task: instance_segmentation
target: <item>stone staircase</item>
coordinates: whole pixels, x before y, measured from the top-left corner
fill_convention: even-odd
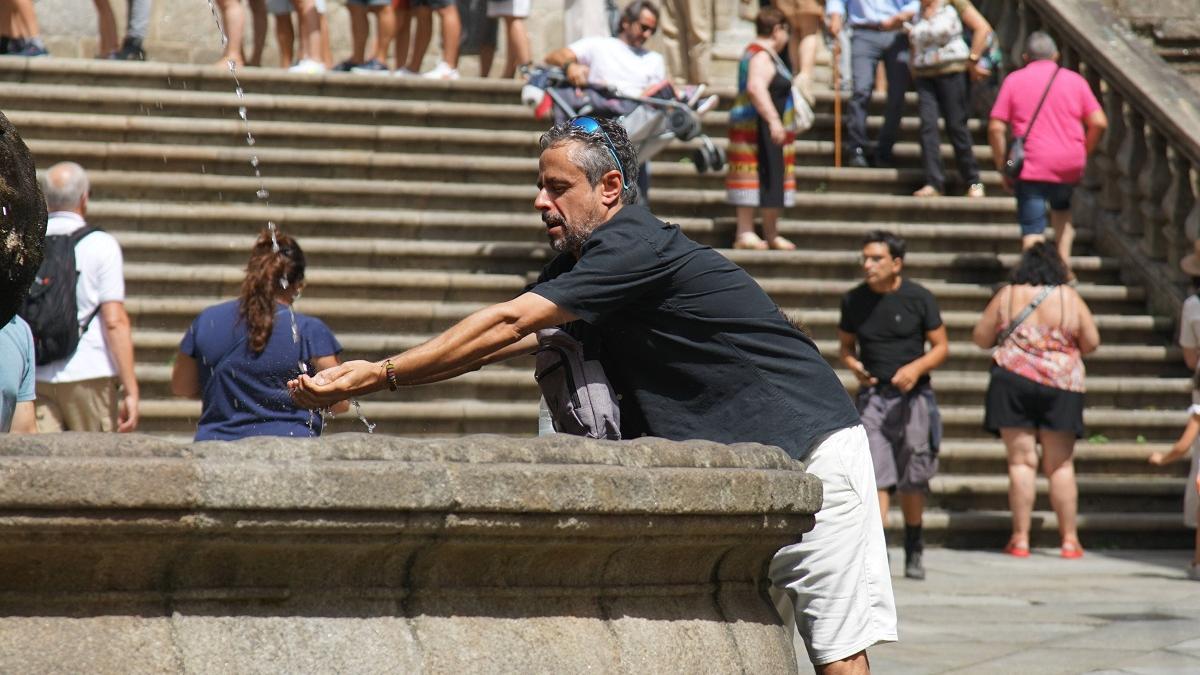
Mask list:
[[[210,68],[156,63],[133,64],[53,59],[0,59],[0,107],[24,136],[42,168],[67,158],[87,166],[92,180],[91,221],[115,234],[125,250],[127,286],[143,394],[142,432],[178,439],[190,438],[200,405],[168,395],[171,362],[185,328],[203,307],[236,294],[250,244],[269,219],[300,240],[309,257],[309,282],[298,309],[327,321],[353,358],[379,358],[418,344],[477,308],[515,296],[551,256],[533,207],[538,133],[546,127],[518,102],[518,84],[488,79],[447,83],[340,75],[304,76],[252,69],[239,74],[246,98],[236,99],[229,73]],[[939,299],[951,338],[951,360],[933,377],[947,424],[941,476],[934,482],[927,527],[934,542],[999,547],[1008,526],[1004,448],[980,430],[988,356],[968,341],[978,313],[1019,255],[1012,198],[915,200],[907,194],[921,183],[914,97],[896,151],[898,169],[832,169],[832,93],[818,93],[816,128],[797,143],[798,202],[780,226],[802,249],[792,253],[728,251],[734,227],[720,175],[698,175],[687,160],[688,144],[667,149],[652,165],[654,210],[748,269],[781,306],[807,324],[830,362],[835,359],[838,298],[859,279],[858,241],[869,228],[891,228],[909,239],[908,276],[928,286]],[[1079,290],[1095,311],[1105,345],[1089,359],[1089,431],[1097,442],[1081,441],[1077,453],[1085,545],[1187,546],[1190,539],[1179,520],[1184,467],[1151,472],[1145,456],[1171,442],[1181,430],[1190,387],[1168,318],[1147,314],[1145,289],[1122,284],[1120,260],[1094,255],[1084,228],[1072,263],[1080,278]],[[536,429],[537,391],[526,359],[441,383],[368,398],[362,410],[380,432],[415,437],[491,432],[530,436]],[[1035,525],[1042,543],[1054,543],[1054,518],[1041,485]],[[705,118],[706,131],[722,144],[728,115],[717,110]],[[332,421],[332,431],[364,431],[351,414]],[[256,144],[249,148],[238,105],[245,105]],[[1003,195],[997,173],[983,173],[991,195]],[[976,124],[977,154],[986,161],[990,153]],[[264,179],[256,179],[248,162],[257,155]],[[880,125],[881,99],[869,124]]]

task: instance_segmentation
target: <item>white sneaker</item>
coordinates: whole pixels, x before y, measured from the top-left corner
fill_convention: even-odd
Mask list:
[[[323,63],[310,59],[301,59],[299,62],[289,68],[289,72],[295,73],[316,74],[324,73],[326,69]]]
[[[1200,581],[1200,563],[1192,563],[1188,570],[1187,578],[1193,580]]]
[[[444,61],[439,61],[436,67],[430,71],[422,74],[422,77],[429,79],[456,80],[460,77],[459,72]]]
[[[395,70],[391,73],[396,77],[416,77],[420,74],[410,70],[405,67],[401,67]]]

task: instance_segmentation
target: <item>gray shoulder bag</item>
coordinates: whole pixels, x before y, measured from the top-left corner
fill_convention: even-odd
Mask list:
[[[598,361],[585,359],[582,344],[566,332],[557,328],[548,328],[537,331],[539,345],[535,360],[535,376],[550,413],[555,431],[575,435],[599,439],[620,440],[620,410],[616,394]]]

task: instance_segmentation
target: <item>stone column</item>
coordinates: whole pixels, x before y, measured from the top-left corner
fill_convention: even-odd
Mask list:
[[[7,672],[437,672],[795,672],[794,650],[766,596],[766,566],[773,553],[810,529],[821,498],[820,482],[776,447],[645,440],[614,443],[559,436],[525,439],[482,436],[430,441],[346,434],[311,440],[268,438],[184,446],[137,435],[66,434],[0,438],[0,670]]]

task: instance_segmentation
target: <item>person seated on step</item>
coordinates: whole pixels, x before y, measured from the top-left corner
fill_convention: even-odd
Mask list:
[[[40,28],[32,0],[0,0],[0,55],[23,56],[28,57],[47,56],[50,54],[40,36]]]
[[[294,311],[293,306],[304,288],[306,259],[298,243],[288,235],[264,229],[253,246],[238,298],[202,310],[183,337],[172,372],[171,389],[174,395],[199,399],[203,402],[194,440],[230,440],[261,435],[307,437],[320,435],[324,426],[321,417],[292,403],[285,383],[303,372],[314,372],[340,364],[341,345],[323,321]],[[338,413],[350,410],[348,401],[333,408]]]
[[[391,0],[347,0],[346,5],[350,19],[352,50],[351,56],[337,66],[334,70],[368,74],[388,74],[387,57],[389,48],[395,32],[395,13],[392,8]],[[367,58],[366,51],[369,34],[369,14],[374,14],[376,21],[376,38],[369,58]]]
[[[924,287],[902,276],[906,246],[904,239],[886,230],[873,230],[863,238],[862,264],[865,280],[842,297],[838,332],[841,362],[854,374],[859,384],[857,407],[868,435],[875,472],[881,514],[885,528],[891,494],[898,493],[905,526],[905,577],[924,580],[922,522],[929,482],[937,472],[941,428],[940,417],[929,374],[944,363],[949,352],[947,331],[934,296]]]
[[[108,59],[145,61],[146,56],[143,46],[150,20],[151,0],[127,0],[126,36],[118,49],[115,17],[109,0],[93,0],[96,8],[99,37],[99,51],[97,58]],[[255,0],[261,5],[263,0]]]

